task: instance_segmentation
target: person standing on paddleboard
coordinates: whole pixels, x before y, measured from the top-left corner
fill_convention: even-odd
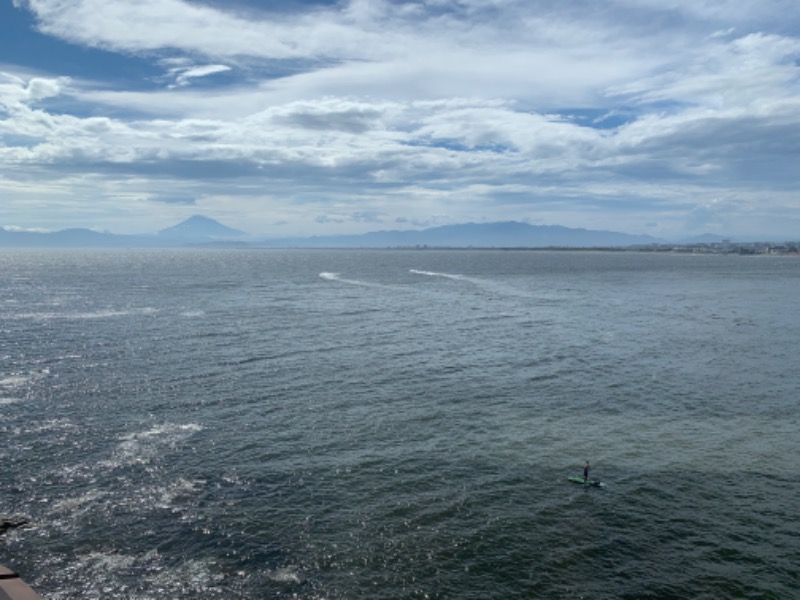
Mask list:
[[[584,465],[583,472],[584,482],[588,482],[590,466],[588,460],[587,460]]]

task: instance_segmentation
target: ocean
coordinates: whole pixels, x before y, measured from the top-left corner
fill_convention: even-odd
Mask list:
[[[188,250],[2,251],[0,260],[0,515],[26,515],[31,524],[0,536],[0,562],[20,572],[45,598],[505,599],[510,598],[800,598],[800,258],[618,252],[462,250]],[[604,488],[570,483],[588,460]]]

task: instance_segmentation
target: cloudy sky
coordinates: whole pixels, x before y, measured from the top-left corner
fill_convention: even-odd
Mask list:
[[[0,227],[43,230],[84,227],[121,233],[152,233],[199,213],[254,234],[277,236],[348,233],[506,220],[618,231],[678,239],[707,232],[739,238],[800,239],[800,3],[791,0],[0,0]]]

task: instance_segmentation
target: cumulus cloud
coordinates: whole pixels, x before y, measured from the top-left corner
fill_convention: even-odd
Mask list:
[[[386,104],[378,104],[341,98],[325,98],[315,101],[304,101],[287,104],[278,108],[265,111],[255,118],[267,118],[273,123],[295,128],[317,131],[339,131],[356,134],[364,133],[378,126],[387,108]]]
[[[31,104],[44,99],[57,96],[61,93],[63,86],[69,83],[70,79],[66,77],[48,78],[34,77],[27,80],[13,74],[0,71],[0,105],[7,110],[24,105]]]

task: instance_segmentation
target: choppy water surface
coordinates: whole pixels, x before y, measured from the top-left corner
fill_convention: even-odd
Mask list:
[[[800,260],[789,257],[731,257],[572,252],[307,251],[7,252],[0,254],[0,448],[0,513],[29,515],[33,526],[8,533],[0,541],[0,561],[17,569],[48,598],[800,598],[800,372],[798,365]],[[588,459],[607,487],[587,489],[567,481]]]

